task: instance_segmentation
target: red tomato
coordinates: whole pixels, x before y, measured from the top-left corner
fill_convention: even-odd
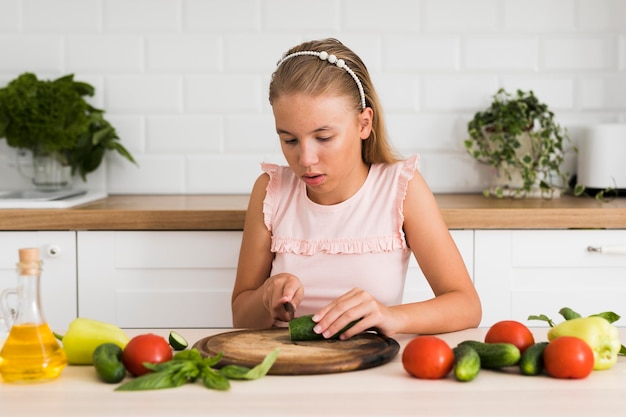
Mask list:
[[[532,332],[523,324],[519,322],[511,320],[505,320],[496,323],[490,327],[485,336],[485,343],[510,343],[514,345],[523,353],[527,348],[535,343]]]
[[[592,372],[594,364],[594,355],[592,349],[586,342],[579,338],[571,336],[560,336],[550,342],[544,352],[543,359],[546,372],[551,376],[555,378],[564,378],[581,379],[586,377]]]
[[[402,357],[403,368],[410,374],[415,377],[425,379],[439,379],[445,377],[452,369],[454,362],[454,354],[452,350],[445,341],[435,336],[417,336],[408,343],[404,349]]]
[[[138,376],[148,373],[150,371],[142,365],[144,362],[155,363],[161,363],[172,359],[173,354],[170,345],[163,337],[153,334],[144,334],[133,337],[128,343],[124,349],[122,355],[122,361],[125,368],[133,375]]]

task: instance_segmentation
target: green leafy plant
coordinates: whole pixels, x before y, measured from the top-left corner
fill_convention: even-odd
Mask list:
[[[567,186],[569,173],[562,171],[562,165],[566,151],[564,147],[569,140],[568,132],[556,123],[553,112],[543,103],[539,101],[532,91],[526,92],[519,90],[513,95],[501,88],[493,97],[493,101],[487,109],[477,112],[467,127],[469,138],[464,141],[464,146],[471,156],[481,163],[494,167],[500,175],[510,181],[519,180],[519,185],[497,185],[484,192],[485,195],[524,197],[538,190],[542,196],[551,197]]]
[[[73,73],[51,81],[38,79],[34,74],[26,72],[22,74],[0,90],[0,138],[6,138],[8,146],[30,150],[35,155],[54,155],[64,167],[70,165],[72,174],[78,173],[85,182],[86,175],[99,167],[106,152],[115,151],[132,163],[136,163],[129,151],[119,142],[119,138],[114,128],[104,117],[104,111],[94,107],[85,100],[84,96],[94,96],[95,88],[87,83],[75,81]]]
[[[171,360],[158,364],[144,363],[144,366],[152,371],[120,385],[114,390],[119,391],[136,391],[175,388],[200,379],[206,388],[220,390],[230,390],[230,380],[254,380],[262,378],[267,374],[278,357],[279,349],[274,350],[266,355],[261,363],[252,368],[236,365],[227,365],[220,368],[216,367],[223,357],[222,352],[213,357],[203,358],[196,348],[177,352]]]

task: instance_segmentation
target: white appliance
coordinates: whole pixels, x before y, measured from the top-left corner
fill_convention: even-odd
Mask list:
[[[601,124],[586,128],[579,144],[578,155],[578,165],[577,182],[589,189],[603,190],[607,188],[621,190],[626,190],[626,124]]]

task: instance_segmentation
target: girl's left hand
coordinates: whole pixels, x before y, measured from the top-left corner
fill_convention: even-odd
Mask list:
[[[326,338],[330,338],[353,321],[361,319],[339,337],[343,340],[349,338],[368,329],[375,328],[379,332],[388,336],[394,333],[390,324],[392,321],[392,316],[391,309],[378,301],[371,295],[361,289],[355,288],[334,300],[326,306],[313,315],[313,319],[317,324],[314,329],[316,333],[321,334]]]

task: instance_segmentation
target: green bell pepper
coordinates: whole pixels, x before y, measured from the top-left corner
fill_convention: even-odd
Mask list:
[[[585,341],[591,347],[594,354],[594,370],[602,370],[611,368],[617,361],[618,354],[621,348],[621,345],[617,328],[604,318],[597,316],[592,316],[588,317],[580,317],[574,318],[564,321],[548,330],[548,340],[551,341],[560,336],[575,336]]]
[[[77,318],[70,323],[67,333],[64,336],[56,335],[62,342],[63,348],[67,358],[68,364],[75,365],[88,365],[93,363],[93,353],[98,346],[105,343],[113,343],[124,349],[130,339],[122,329],[116,325],[100,321],[84,318]]]

